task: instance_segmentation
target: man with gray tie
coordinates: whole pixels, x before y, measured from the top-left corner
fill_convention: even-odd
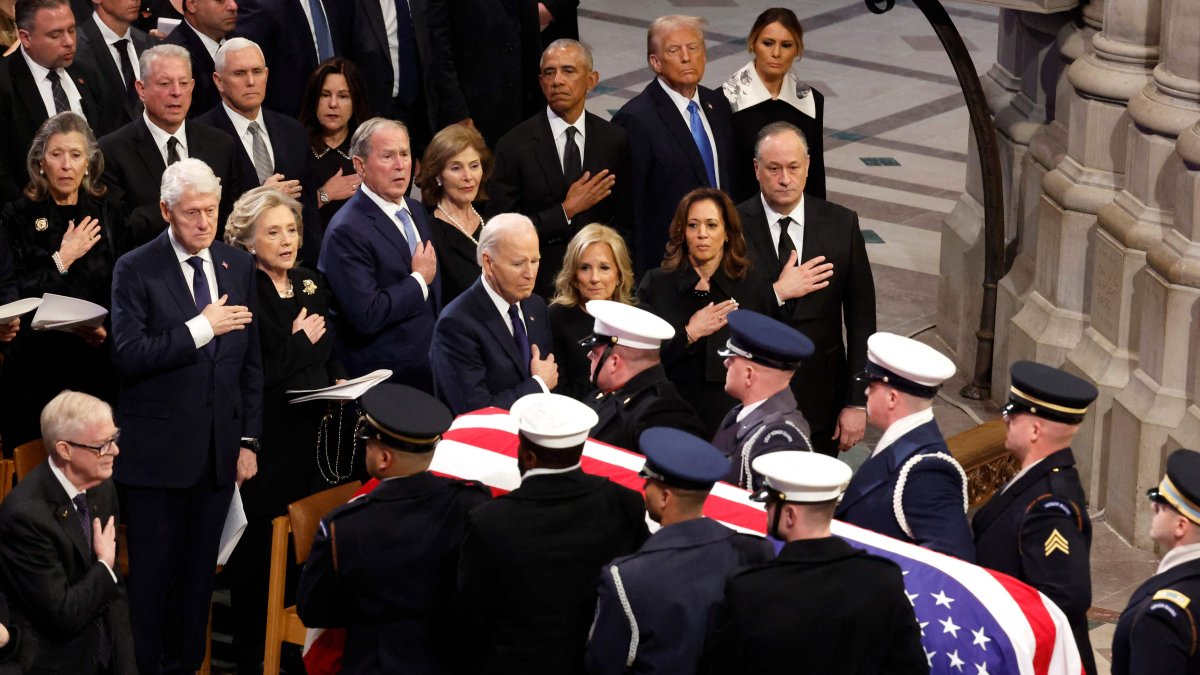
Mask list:
[[[271,86],[267,92],[264,107],[294,118],[299,115],[309,76],[321,62],[342,54],[340,38],[331,28],[336,0],[240,0],[235,34],[252,40],[261,47],[268,67],[272,69]]]

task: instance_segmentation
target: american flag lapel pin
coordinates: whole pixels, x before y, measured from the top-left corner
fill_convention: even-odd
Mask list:
[[[227,261],[222,261],[222,267],[227,270],[229,269],[229,266]]]

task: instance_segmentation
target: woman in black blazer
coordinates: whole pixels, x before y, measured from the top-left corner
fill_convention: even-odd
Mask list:
[[[273,188],[264,186],[247,191],[236,203],[226,225],[225,238],[228,244],[247,250],[256,258],[258,307],[254,313],[262,346],[264,393],[262,434],[257,458],[258,474],[241,486],[241,495],[249,524],[225,571],[231,579],[231,600],[235,610],[235,653],[240,669],[261,670],[271,538],[271,519],[286,512],[287,505],[321,490],[347,481],[353,473],[354,444],[338,433],[341,421],[348,435],[356,420],[351,410],[338,411],[325,401],[289,404],[287,390],[324,388],[346,377],[333,352],[333,336],[327,329],[328,289],[315,271],[295,266],[303,236],[300,204]]]
[[[666,252],[662,265],[646,274],[638,287],[638,296],[643,306],[672,324],[676,330],[675,337],[663,346],[662,360],[668,376],[683,396],[695,409],[704,425],[709,438],[713,437],[725,414],[738,402],[723,391],[726,374],[723,358],[716,352],[725,346],[729,332],[725,317],[732,310],[743,308],[769,315],[778,314],[770,282],[751,266],[746,256],[746,244],[735,206],[724,192],[710,188],[699,188],[685,195],[677,208],[669,228]]]
[[[470,287],[482,275],[476,252],[484,222],[474,203],[487,197],[482,187],[492,171],[492,157],[482,136],[472,128],[456,124],[439,131],[432,139],[424,155],[418,180],[423,202],[433,217],[431,236],[438,262],[438,273],[441,278],[442,301],[444,306]]]
[[[20,298],[40,297],[47,293],[82,299],[107,308],[111,305],[112,273],[120,243],[113,240],[125,230],[122,209],[106,197],[106,188],[96,180],[103,172],[103,157],[85,118],[68,111],[50,118],[39,128],[28,154],[29,181],[23,197],[5,206],[0,221],[0,247],[7,247],[13,262],[13,279]],[[0,379],[0,429],[6,450],[40,437],[39,417],[42,407],[63,389],[78,390],[114,403],[115,381],[107,338],[108,320],[95,328],[31,331],[32,314],[26,316],[10,348]]]

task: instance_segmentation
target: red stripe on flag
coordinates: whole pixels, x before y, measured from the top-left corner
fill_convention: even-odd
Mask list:
[[[1054,622],[1044,605],[1037,590],[1005,574],[986,568],[982,568],[1000,583],[1021,609],[1030,626],[1035,638],[1035,650],[1032,663],[1035,675],[1048,675],[1057,634]]]
[[[485,427],[453,429],[444,434],[442,438],[481,448],[510,457],[516,458],[519,439],[517,435],[502,430]]]

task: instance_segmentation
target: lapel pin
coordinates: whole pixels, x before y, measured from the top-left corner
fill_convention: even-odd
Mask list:
[[[40,232],[48,230],[48,222],[47,218],[42,217],[35,220],[34,224],[35,230]]]
[[[229,266],[227,261],[222,261],[222,267],[227,270],[229,269]]]
[[[314,281],[310,279],[306,279],[302,281],[303,291],[306,295],[314,295],[318,288]]]
[[[60,520],[66,520],[69,514],[68,510],[64,508],[64,509],[60,511],[57,515]]]

